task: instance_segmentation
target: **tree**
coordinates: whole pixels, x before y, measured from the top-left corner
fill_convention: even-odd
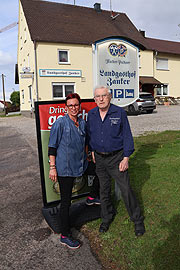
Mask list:
[[[20,92],[18,91],[13,91],[10,96],[10,100],[12,103],[12,105],[19,106],[20,106]]]

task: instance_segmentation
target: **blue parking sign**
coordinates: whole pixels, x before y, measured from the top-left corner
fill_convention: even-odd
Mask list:
[[[124,89],[114,89],[114,98],[124,98]]]
[[[134,89],[125,89],[125,98],[134,98]]]

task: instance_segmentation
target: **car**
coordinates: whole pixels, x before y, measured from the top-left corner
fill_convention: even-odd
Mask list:
[[[139,97],[136,101],[129,105],[125,107],[124,106],[125,111],[129,114],[141,114],[141,112],[152,113],[156,108],[156,106],[155,99],[151,93],[147,92],[141,92],[139,93]]]
[[[131,104],[127,106],[123,107],[123,108],[127,113],[127,114],[131,115],[135,115],[133,114],[137,115],[141,113],[139,110],[139,108],[137,102],[136,101]]]
[[[156,108],[155,98],[154,97],[151,93],[147,92],[141,92],[139,93],[139,97],[136,101],[136,102],[138,105],[138,107],[140,112],[153,113],[153,112]]]

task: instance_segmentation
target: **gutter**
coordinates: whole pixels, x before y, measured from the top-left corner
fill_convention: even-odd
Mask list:
[[[36,85],[36,101],[40,100],[39,99],[38,86],[38,80],[37,65],[37,55],[36,46],[37,48],[36,44],[37,46],[36,41],[34,41],[34,52],[35,66],[35,71]]]

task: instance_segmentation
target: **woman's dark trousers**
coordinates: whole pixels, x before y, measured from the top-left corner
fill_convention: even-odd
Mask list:
[[[64,177],[58,176],[58,180],[60,188],[61,199],[60,210],[60,211],[61,231],[63,236],[68,236],[70,233],[70,222],[69,211],[71,204],[71,200],[73,184],[75,179],[75,177]]]

